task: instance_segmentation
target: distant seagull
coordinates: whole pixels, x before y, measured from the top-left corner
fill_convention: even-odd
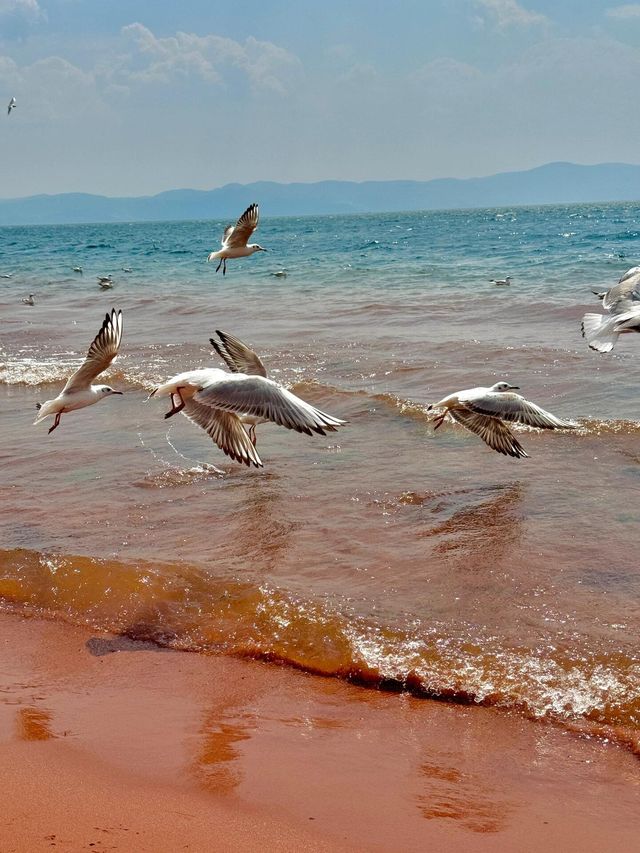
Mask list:
[[[517,422],[542,429],[571,429],[576,427],[575,423],[562,420],[513,392],[519,388],[502,381],[490,387],[479,387],[457,392],[428,407],[427,411],[443,408],[445,411],[434,419],[434,429],[438,429],[448,414],[470,431],[475,433],[493,449],[500,453],[517,458],[529,456],[503,421]]]
[[[12,97],[8,105],[7,114],[10,115],[13,109],[17,107],[16,97]]]
[[[4,279],[8,279],[12,278],[13,274],[14,273],[3,273],[5,274],[0,274],[0,278]]]
[[[108,275],[109,276],[98,276],[97,278],[99,286],[104,289],[108,289],[113,287],[112,276]]]
[[[122,268],[122,271],[126,273],[131,273],[132,271],[132,269],[127,267],[128,268]]]
[[[491,279],[490,282],[493,282],[495,285],[500,286],[510,286],[511,282],[511,278],[512,277],[508,276],[504,279],[501,279],[497,280]]]
[[[271,276],[278,277],[282,278],[287,277],[288,274],[286,269],[282,269],[277,271],[273,271],[269,273]]]
[[[210,342],[218,354],[233,373],[240,373],[248,375],[256,375],[267,378],[267,370],[258,355],[241,341],[232,335],[216,330],[216,334],[220,340],[210,339]],[[256,446],[256,425],[267,422],[267,418],[261,418],[250,415],[240,415],[240,420],[245,424],[249,424],[248,434],[254,447]]]
[[[59,425],[62,414],[94,404],[108,396],[123,393],[105,385],[91,385],[92,381],[107,368],[118,354],[123,330],[123,319],[121,311],[112,310],[110,315],[106,314],[102,327],[92,343],[83,364],[69,379],[60,394],[56,398],[37,405],[39,412],[34,424],[38,423],[46,417],[55,414],[55,420],[48,432],[51,433]]]
[[[235,460],[248,466],[263,467],[263,463],[243,425],[243,419],[253,418],[256,423],[270,421],[284,427],[311,435],[315,432],[324,435],[329,431],[333,432],[345,422],[320,411],[275,382],[257,373],[230,373],[214,368],[206,368],[186,372],[175,376],[154,390],[150,396],[171,396],[172,409],[164,415],[168,418],[181,411],[192,421],[206,431],[223,452]],[[236,338],[232,345],[230,336],[225,336],[225,346],[234,348]]]
[[[606,315],[590,313],[584,315],[581,324],[582,334],[591,349],[604,353],[611,351],[620,333],[640,332],[640,267],[633,267],[622,276],[617,285],[604,292],[592,291],[602,300],[603,306],[610,314]]]
[[[29,294],[29,296],[25,298],[22,299],[22,303],[27,304],[25,305],[33,306],[35,305],[34,294]]]
[[[74,272],[82,274],[83,272],[83,268],[79,266],[73,267],[73,269]]]
[[[236,225],[230,225],[225,229],[221,243],[221,249],[216,252],[211,252],[207,258],[208,262],[219,258],[219,263],[215,271],[217,272],[222,268],[224,276],[226,272],[226,263],[228,259],[247,257],[259,251],[268,251],[257,244],[248,244],[248,240],[258,226],[259,214],[258,204],[254,203],[248,207],[238,220]]]

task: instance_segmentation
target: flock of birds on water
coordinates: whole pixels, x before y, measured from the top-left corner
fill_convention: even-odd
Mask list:
[[[332,433],[347,422],[316,408],[270,378],[260,357],[248,346],[233,335],[217,330],[210,343],[230,372],[215,368],[201,368],[177,374],[151,392],[150,398],[170,397],[171,407],[164,417],[169,418],[180,412],[205,431],[222,451],[233,459],[248,466],[264,467],[256,448],[256,426],[268,422],[308,435]],[[541,429],[575,429],[578,424],[557,417],[516,393],[519,388],[503,380],[489,387],[477,387],[456,392],[427,407],[427,412],[435,411],[434,430],[438,429],[448,416],[479,437],[495,451],[516,458],[529,456],[506,424],[517,423]],[[38,413],[35,424],[50,416],[55,417],[49,433],[59,426],[62,415],[92,405],[109,396],[124,393],[106,385],[91,383],[109,367],[118,354],[123,335],[123,314],[115,309],[107,314],[80,368],[72,375],[56,398],[37,405]],[[591,349],[609,353],[621,332],[640,332],[640,267],[634,267],[624,274],[616,285],[604,292],[596,292],[608,314],[585,314],[582,323],[582,332]],[[219,250],[210,253],[207,261],[218,260],[216,271],[226,272],[226,260],[248,256],[267,249],[247,242],[259,224],[258,204],[251,204],[234,224],[225,229]],[[111,275],[98,279],[106,289],[112,285]],[[492,280],[498,286],[511,285],[511,278]],[[32,294],[22,302],[35,305]]]

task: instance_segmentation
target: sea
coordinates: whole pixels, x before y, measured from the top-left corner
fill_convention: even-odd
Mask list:
[[[0,610],[84,625],[196,653],[255,658],[376,689],[409,692],[425,698],[491,706],[618,743],[640,754],[640,400],[638,370],[640,336],[624,335],[606,356],[589,350],[581,335],[581,316],[602,307],[592,290],[604,291],[640,260],[640,205],[626,203],[284,218],[262,217],[256,238],[269,252],[229,262],[226,277],[205,261],[227,222],[201,221],[0,228],[0,296],[1,495]],[[229,459],[182,415],[166,421],[167,400],[146,399],[156,384],[185,369],[221,365],[208,340],[217,329],[236,335],[259,353],[271,376],[314,405],[348,423],[333,434],[309,437],[270,424],[257,427],[263,470],[248,469]],[[556,432],[513,427],[530,458],[503,457],[455,423],[434,432],[427,406],[452,392],[501,380],[520,386],[523,395],[561,418],[578,421],[577,430]],[[50,436],[50,420],[32,427],[37,404],[58,394],[112,307],[124,311],[123,348],[104,380],[126,393],[66,416]],[[115,286],[103,292],[95,277],[110,274]],[[498,288],[489,280],[508,276],[512,286]],[[32,292],[36,306],[21,303]]]

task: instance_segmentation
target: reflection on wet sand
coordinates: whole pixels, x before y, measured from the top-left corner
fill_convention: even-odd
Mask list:
[[[22,740],[29,741],[40,741],[47,740],[57,737],[51,730],[52,716],[51,712],[43,708],[29,706],[18,709],[16,717],[16,724],[18,737]]]
[[[257,723],[250,716],[245,719],[242,715],[228,718],[217,709],[205,714],[200,731],[200,746],[194,764],[196,776],[205,787],[216,793],[229,793],[240,784],[242,778],[240,764],[241,753],[238,745],[252,736],[252,730]]]
[[[436,763],[423,763],[419,769],[420,776],[424,779],[426,791],[418,799],[419,809],[426,820],[448,820],[457,822],[461,827],[476,833],[498,833],[505,827],[511,807],[499,797],[479,774],[470,775],[455,767]]]

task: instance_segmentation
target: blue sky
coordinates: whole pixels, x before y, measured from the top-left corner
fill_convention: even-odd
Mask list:
[[[555,160],[640,163],[638,91],[640,71],[640,3],[618,4],[601,0],[377,0],[298,0],[239,0],[235,3],[195,0],[0,0],[0,104],[15,94],[19,106],[9,117],[0,112],[0,151],[4,164],[2,197],[73,191],[135,196],[180,187],[210,188],[231,182],[402,179],[474,176],[530,167]]]

